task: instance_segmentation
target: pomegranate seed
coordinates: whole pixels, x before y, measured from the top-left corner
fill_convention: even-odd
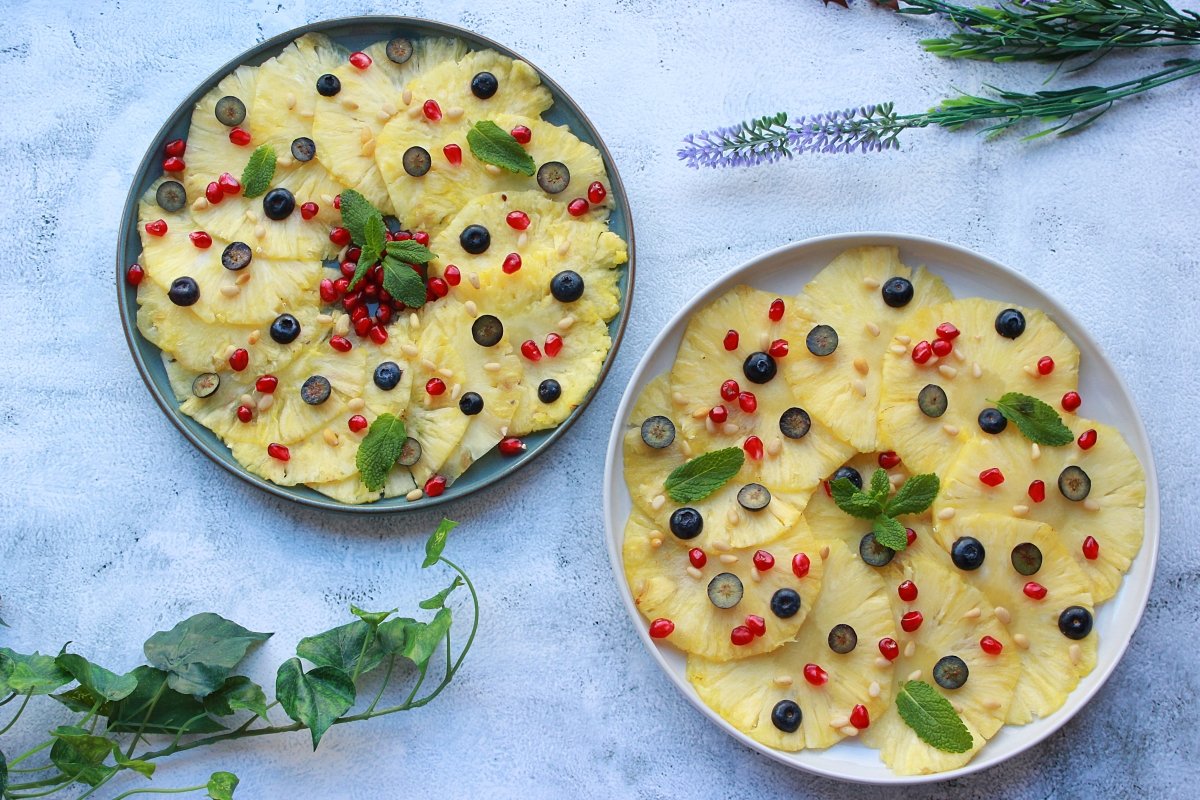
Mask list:
[[[334,281],[333,285],[339,296],[340,295],[348,291],[350,279],[345,276]]]
[[[423,246],[428,246],[430,242],[430,237],[428,233],[423,231],[418,231],[412,235],[412,239]]]
[[[369,337],[376,345],[383,345],[388,341],[389,335],[387,329],[380,325],[374,325],[369,328]]]
[[[516,252],[507,254],[502,263],[502,270],[507,274],[512,274],[521,269],[522,265],[522,257]]]
[[[456,166],[461,165],[462,161],[462,150],[460,146],[454,143],[443,146],[443,154],[449,163]]]
[[[992,487],[996,487],[1003,483],[1005,479],[1000,469],[996,468],[990,468],[983,471],[979,474],[979,480],[986,485]]]
[[[412,239],[413,237],[411,233],[403,231],[394,235],[394,241],[404,241]]]
[[[447,480],[444,476],[438,475],[434,475],[427,480],[424,486],[424,493],[430,497],[436,497],[441,495],[445,490],[447,484]]]
[[[439,105],[435,100],[429,99],[423,105],[423,112],[426,118],[435,122],[440,121],[442,117],[442,112]]]
[[[753,634],[758,638],[766,634],[766,626],[765,621],[761,616],[755,615],[748,615],[745,619],[745,626],[750,629]]]
[[[264,394],[271,394],[276,390],[278,383],[278,378],[270,374],[261,376],[256,379],[255,386],[256,390]]]
[[[912,350],[911,355],[913,361],[918,364],[924,364],[928,362],[932,355],[933,351],[929,342],[922,340],[915,345]]]
[[[173,173],[183,172],[186,167],[185,163],[182,158],[172,156],[165,159],[162,164],[162,168],[164,172]]]
[[[821,686],[827,682],[828,676],[826,671],[816,664],[812,663],[807,663],[803,669],[803,674],[807,682],[815,686]]]
[[[731,351],[736,350],[739,344],[739,335],[736,330],[730,329],[726,334],[723,340],[723,346],[726,351]]]
[[[892,661],[896,659],[899,655],[899,649],[898,644],[893,638],[885,637],[878,642],[878,648],[880,652],[887,660]]]
[[[349,244],[351,240],[350,232],[345,228],[339,226],[331,229],[329,234],[329,238],[331,242],[341,247]]]
[[[1045,483],[1041,480],[1035,480],[1028,486],[1028,496],[1036,503],[1042,503],[1045,499]]]
[[[352,65],[361,70],[364,70],[372,64],[372,60],[370,56],[365,53],[360,51],[356,51],[349,56],[349,61]]]
[[[731,379],[723,382],[720,388],[720,395],[724,401],[732,401],[736,399],[740,392],[740,387],[736,380]]]
[[[823,483],[823,487],[825,492],[828,497],[832,497],[832,493],[830,483],[830,481],[826,480]]]
[[[1023,588],[1024,594],[1034,600],[1041,600],[1045,598],[1047,594],[1047,588],[1036,582],[1030,581],[1025,584]]]
[[[236,415],[240,422],[245,423],[249,423],[253,417],[253,411],[249,406],[241,405],[236,409]]]
[[[335,210],[340,210],[341,206],[341,198],[340,194],[334,196],[333,202],[333,206]]]
[[[158,237],[165,235],[168,229],[167,223],[164,220],[161,219],[145,224],[145,229],[148,234]]]
[[[212,239],[210,235],[203,231],[196,231],[189,234],[189,238],[193,245],[199,249],[208,249],[212,244]]]
[[[991,655],[997,655],[1001,653],[1003,649],[1003,644],[993,637],[985,635],[979,642],[981,650]]]
[[[853,727],[860,730],[866,729],[870,725],[869,713],[865,705],[858,704],[854,706],[850,715],[850,722]]]
[[[811,566],[811,562],[808,556],[804,553],[797,553],[792,560],[792,570],[795,576],[802,579],[807,576]]]
[[[1073,390],[1064,394],[1061,400],[1061,404],[1063,409],[1068,412],[1073,412],[1079,408],[1082,402],[1079,394]]]
[[[657,639],[665,638],[671,635],[675,628],[675,624],[670,620],[665,618],[657,618],[649,625],[649,634],[652,638]]]
[[[904,614],[901,619],[901,626],[904,631],[910,633],[916,631],[921,625],[923,621],[923,615],[918,611],[912,611]]]
[[[907,546],[911,547],[917,539],[917,535],[914,529],[910,528],[906,528],[906,542]]]
[[[214,181],[207,184],[205,191],[205,196],[208,202],[214,205],[220,203],[224,198],[224,193],[218,183]]]
[[[774,567],[775,563],[775,559],[771,553],[765,550],[760,549],[755,552],[752,558],[753,563],[756,569],[761,572],[768,571]]]
[[[789,351],[789,342],[785,339],[777,339],[772,341],[768,349],[768,354],[774,358],[781,358],[786,356]]]
[[[378,323],[382,325],[386,325],[391,321],[393,313],[392,307],[383,303],[382,299],[376,310],[375,318]]]
[[[527,126],[519,125],[511,129],[510,134],[522,145],[528,144],[531,140],[532,134],[531,130]]]
[[[1099,543],[1095,538],[1089,535],[1084,540],[1082,544],[1082,551],[1086,559],[1091,560],[1097,560],[1099,553]]]
[[[336,301],[338,294],[334,286],[333,280],[326,278],[320,281],[319,288],[319,294],[323,302],[330,303]]]
[[[347,352],[351,350],[353,346],[352,342],[344,336],[332,336],[329,342],[330,346],[337,351],[342,352]]]
[[[593,204],[600,204],[607,198],[607,191],[601,182],[595,181],[588,186],[587,195],[588,201]]]
[[[1097,443],[1097,433],[1095,429],[1088,429],[1078,437],[1078,444],[1081,449],[1088,450],[1092,448]]]
[[[948,341],[951,341],[959,336],[961,332],[951,323],[945,322],[938,325],[936,329],[937,338]]]
[[[362,337],[367,337],[373,325],[372,321],[366,313],[366,309],[363,309],[363,316],[353,322],[353,327],[357,336]]]
[[[1037,365],[1037,370],[1040,375],[1049,375],[1054,369],[1055,364],[1053,358],[1045,356],[1038,360]]]
[[[901,459],[895,451],[886,451],[879,454],[877,461],[880,468],[889,469],[896,467],[901,463]]]
[[[707,564],[707,557],[705,552],[699,548],[692,548],[688,554],[691,565],[699,570]]]
[[[251,140],[251,134],[238,126],[230,130],[229,137],[230,142],[237,146],[245,146],[249,144]]]
[[[356,433],[360,432],[368,427],[368,423],[364,415],[354,415],[348,419],[348,426],[349,430]]]
[[[751,643],[754,638],[754,634],[748,627],[741,625],[732,629],[730,637],[732,644],[739,646],[743,646]]]
[[[750,392],[741,392],[738,396],[739,407],[746,413],[754,413],[757,409],[757,400],[754,394]]]
[[[567,209],[570,215],[576,217],[582,216],[588,212],[590,207],[587,201],[582,198],[575,198],[568,203]]]
[[[461,281],[461,272],[457,266],[451,264],[446,267],[443,272],[443,277],[449,286],[458,286]]]
[[[499,442],[499,450],[501,454],[507,457],[515,456],[526,450],[526,446],[524,442],[518,438],[514,437],[506,437]]]
[[[382,283],[383,273],[382,265],[375,265],[368,270],[367,276],[369,281],[376,284]]]
[[[222,174],[218,177],[217,182],[224,194],[229,195],[240,193],[242,187],[239,181],[231,174],[227,172]]]
[[[941,339],[936,339],[932,342],[931,347],[932,353],[937,357],[941,358],[949,355],[953,349],[953,345],[949,340]]]
[[[725,423],[728,418],[728,409],[723,405],[717,405],[710,409],[708,416],[713,423],[720,425]]]
[[[785,310],[785,306],[784,302],[781,298],[777,298],[772,301],[769,307],[768,314],[769,319],[773,321],[780,321],[783,317]]]
[[[351,313],[351,319],[352,323],[357,323],[360,321],[369,317],[368,309],[362,305],[357,305]]]
[[[745,440],[743,447],[748,457],[754,460],[761,460],[763,456],[763,444],[760,438],[752,435]]]
[[[357,271],[357,263],[348,260],[343,262],[338,266],[343,276],[351,280]]]
[[[564,343],[562,337],[556,333],[552,332],[547,335],[544,344],[544,352],[550,357],[556,357],[561,351]]]
[[[917,598],[918,594],[917,586],[910,580],[904,580],[898,587],[898,595],[904,602],[912,602]]]
[[[268,445],[267,452],[269,456],[280,461],[286,462],[290,460],[290,451],[286,446],[276,443],[272,443]]]
[[[429,395],[436,396],[443,394],[446,390],[446,386],[443,380],[440,378],[435,377],[428,380],[426,384],[426,391]]]
[[[443,298],[446,297],[449,291],[449,287],[445,280],[439,277],[434,277],[429,280],[428,288],[439,298]]]
[[[532,340],[527,340],[521,344],[520,348],[522,355],[529,360],[535,362],[541,359],[542,355],[536,343]]]
[[[126,276],[127,283],[135,287],[139,285],[144,278],[144,271],[140,264],[133,264],[127,269]]]
[[[300,211],[302,219],[309,220],[316,216],[319,212],[319,206],[314,202],[309,201],[301,204]]]
[[[186,147],[186,142],[182,139],[176,139],[168,142],[164,147],[164,152],[166,156],[173,157],[179,157],[184,155]]]
[[[506,217],[507,224],[512,228],[519,231],[524,231],[530,226],[530,218],[524,211],[518,211],[509,212]]]
[[[228,360],[229,365],[234,371],[241,372],[248,366],[249,358],[248,350],[241,348],[237,348],[230,356]]]

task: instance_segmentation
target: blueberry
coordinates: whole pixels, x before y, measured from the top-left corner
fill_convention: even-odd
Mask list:
[[[243,242],[232,242],[223,250],[221,258],[222,266],[227,269],[233,271],[241,270],[250,264],[253,258],[252,250],[249,245]]]
[[[292,156],[296,161],[303,162],[311,161],[315,156],[316,146],[313,140],[307,137],[300,137],[293,140],[290,148]]]
[[[876,539],[874,533],[870,532],[863,536],[859,544],[859,554],[863,562],[871,566],[880,567],[884,566],[891,562],[896,552],[880,544]]]
[[[800,439],[807,435],[811,428],[811,417],[804,409],[797,407],[791,407],[781,415],[779,425],[781,433],[786,437],[792,439]]]
[[[473,224],[466,227],[460,235],[460,244],[463,250],[471,254],[480,254],[486,251],[490,245],[490,233],[486,227],[477,224]]]
[[[301,397],[306,404],[313,405],[321,405],[329,399],[331,392],[331,385],[328,379],[320,375],[312,375],[302,385],[300,392]]]
[[[476,74],[472,79],[470,85],[471,91],[477,98],[486,100],[494,96],[498,89],[498,82],[496,78],[492,73],[484,71]]]
[[[744,589],[741,581],[734,573],[725,572],[717,575],[708,584],[707,593],[710,600],[717,608],[726,609],[732,608],[738,604],[743,597]]]
[[[191,388],[192,394],[198,398],[206,398],[212,395],[219,389],[220,383],[220,377],[217,373],[207,372],[199,375],[193,380]]]
[[[1027,542],[1019,544],[1013,548],[1010,557],[1012,565],[1016,572],[1024,576],[1032,576],[1040,570],[1043,562],[1043,556],[1041,550],[1034,543]]]
[[[770,608],[773,614],[782,619],[790,618],[799,612],[801,605],[801,598],[798,592],[790,588],[780,588],[773,594],[770,603]]]
[[[560,398],[562,391],[560,383],[556,380],[552,379],[545,379],[539,384],[537,392],[539,400],[547,405],[555,402]]]
[[[481,396],[475,392],[466,392],[461,397],[459,401],[459,406],[460,410],[464,415],[471,416],[478,415],[484,408],[484,402]]]
[[[234,96],[226,96],[219,99],[215,105],[214,112],[216,119],[228,127],[233,127],[242,123],[245,119],[247,110],[243,101]]]
[[[934,384],[927,384],[919,393],[917,399],[918,406],[923,414],[931,418],[941,417],[946,411],[948,407],[948,398],[945,392],[941,387]]]
[[[272,323],[269,330],[271,338],[278,343],[283,344],[288,344],[294,341],[299,335],[301,331],[301,326],[297,319],[291,314],[284,313],[278,316]]]
[[[651,448],[662,449],[673,443],[676,435],[676,427],[670,419],[661,415],[654,415],[643,421],[640,430],[642,441]]]
[[[886,305],[893,308],[900,308],[905,306],[913,299],[914,291],[912,283],[903,277],[893,277],[886,281],[881,288],[882,298]]]
[[[1086,499],[1090,493],[1091,485],[1090,477],[1083,469],[1077,466],[1068,466],[1059,474],[1058,485],[1060,492],[1066,499],[1077,502]]]
[[[763,352],[753,352],[745,359],[743,365],[743,372],[747,380],[755,384],[764,384],[770,381],[777,375],[777,365],[773,357]]]
[[[175,279],[172,283],[168,292],[169,299],[176,305],[185,307],[193,305],[199,300],[200,290],[196,281],[190,277],[185,276]]]
[[[702,532],[703,526],[703,517],[695,508],[683,507],[672,513],[669,522],[670,531],[678,538],[685,540],[694,538]]]
[[[737,497],[738,503],[747,510],[752,511],[758,511],[766,507],[771,501],[771,495],[768,489],[763,485],[756,483],[748,483],[739,490]]]
[[[986,408],[979,413],[978,422],[979,426],[983,432],[994,435],[1002,432],[1007,428],[1008,421],[998,409],[992,408]]]
[[[838,654],[847,654],[853,651],[857,645],[857,634],[853,627],[847,624],[838,624],[833,627],[828,634],[827,641],[829,648],[834,652]]]
[[[425,148],[415,145],[408,148],[404,153],[402,159],[403,168],[407,174],[413,177],[420,177],[429,172],[432,164],[432,160],[429,152]]]
[[[785,699],[778,702],[773,708],[771,714],[772,724],[779,730],[786,733],[792,733],[800,728],[803,716],[800,706],[792,700]]]
[[[1011,308],[1001,311],[997,316],[995,322],[995,331],[1004,338],[1015,339],[1024,333],[1026,326],[1026,321],[1022,312],[1016,309]]]
[[[409,467],[415,465],[420,461],[423,451],[419,442],[412,437],[408,437],[403,444],[400,455],[397,458],[397,463],[403,466]]]
[[[156,192],[156,203],[164,210],[168,212],[178,211],[186,205],[187,201],[186,191],[182,184],[176,181],[168,180],[161,183]]]
[[[847,478],[856,488],[861,490],[863,486],[863,479],[859,471],[852,467],[848,466],[844,466],[837,469],[831,477],[831,481],[841,478]]]
[[[292,193],[286,188],[277,188],[270,191],[264,196],[263,203],[264,214],[271,220],[279,221],[287,218],[295,210],[295,199]]]
[[[386,54],[389,60],[398,64],[404,64],[412,57],[414,49],[412,43],[409,39],[402,37],[398,37],[390,40],[386,46]]]
[[[556,274],[552,279],[550,285],[551,294],[557,301],[566,303],[575,302],[583,295],[585,287],[584,280],[577,272],[570,270],[565,270]]]
[[[973,537],[965,536],[955,540],[951,549],[951,557],[953,562],[960,570],[971,571],[978,569],[984,562],[986,554],[985,548],[981,542]]]
[[[341,89],[341,83],[338,77],[331,74],[327,73],[318,77],[316,84],[316,89],[319,94],[326,97],[331,97],[337,95]]]
[[[394,361],[386,361],[379,364],[374,371],[373,376],[373,381],[378,388],[385,391],[389,391],[395,388],[400,382],[403,376],[403,370]]]
[[[538,170],[536,177],[538,185],[548,194],[559,194],[567,188],[571,178],[569,169],[564,163],[556,161],[550,161],[542,164]]]
[[[831,326],[822,324],[814,327],[806,337],[806,345],[808,349],[814,356],[821,357],[829,356],[837,349],[839,342],[836,330]]]
[[[947,655],[938,660],[933,667],[932,672],[935,682],[941,687],[948,690],[955,690],[960,688],[967,682],[969,675],[969,670],[966,663],[959,657],[955,655]]]
[[[1058,622],[1060,632],[1066,637],[1073,640],[1082,640],[1091,632],[1093,625],[1093,617],[1090,611],[1080,606],[1070,606],[1061,612]]]
[[[472,335],[475,342],[482,347],[491,347],[495,345],[503,338],[504,330],[502,322],[496,317],[492,315],[481,315],[472,323]]]

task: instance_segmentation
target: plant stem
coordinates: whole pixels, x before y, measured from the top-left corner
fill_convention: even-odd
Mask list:
[[[165,679],[148,703],[148,707],[142,721],[136,731],[126,753],[126,758],[132,758],[134,751],[157,704],[167,688],[167,684]]]
[[[52,746],[55,739],[50,739],[21,754],[7,763],[10,768],[14,765],[19,763],[41,751]]]
[[[23,701],[12,718],[7,725],[0,729],[0,735],[2,735],[12,728],[20,717],[30,701],[33,695],[32,690],[26,693]]]
[[[175,794],[199,791],[207,789],[207,784],[197,786],[173,789],[143,788],[131,790],[115,797],[113,800],[121,800],[139,794]]]
[[[17,692],[13,691],[6,697],[0,701],[0,706],[5,705],[10,702],[18,696]]]
[[[390,681],[395,665],[397,658],[396,654],[393,653],[390,659],[381,684],[379,690],[369,706],[367,710],[368,714],[374,711]]]

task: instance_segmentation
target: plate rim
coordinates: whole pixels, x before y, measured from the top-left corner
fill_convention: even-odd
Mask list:
[[[967,247],[929,236],[888,231],[865,230],[819,235],[784,244],[753,256],[701,288],[664,325],[645,350],[630,376],[616,412],[606,452],[602,497],[607,551],[618,593],[644,648],[683,697],[712,723],[746,747],[793,769],[847,783],[889,786],[919,785],[948,781],[983,771],[1017,756],[1049,738],[1089,704],[1124,657],[1145,612],[1157,569],[1160,540],[1160,513],[1157,471],[1150,439],[1138,407],[1124,379],[1100,344],[1070,311],[1017,270]],[[772,748],[753,739],[730,725],[700,699],[695,690],[668,665],[659,647],[651,639],[625,579],[620,543],[625,521],[616,519],[614,492],[624,491],[622,446],[625,423],[641,387],[645,385],[650,364],[665,342],[697,309],[741,282],[754,286],[753,272],[760,264],[789,256],[802,258],[806,251],[828,245],[857,246],[865,239],[877,240],[878,244],[899,246],[912,245],[942,248],[960,259],[972,260],[1001,274],[1004,278],[1045,300],[1042,309],[1064,323],[1087,345],[1095,349],[1115,377],[1115,388],[1121,402],[1133,411],[1131,428],[1120,431],[1138,441],[1147,457],[1144,465],[1146,492],[1143,543],[1137,557],[1149,557],[1149,570],[1143,586],[1133,596],[1136,608],[1130,635],[1112,643],[1118,650],[1091,687],[1083,691],[1073,708],[1066,708],[1080,688],[1073,690],[1064,706],[1050,715],[1048,727],[1024,740],[1009,753],[991,758],[977,756],[961,768],[940,773],[908,776],[894,774],[885,778],[866,777],[799,762],[793,758],[794,754]],[[1130,589],[1124,579],[1118,595]]]
[[[116,248],[116,302],[122,331],[141,380],[155,402],[177,431],[209,460],[245,482],[272,495],[304,506],[351,514],[387,514],[419,511],[469,497],[513,475],[556,443],[587,409],[610,373],[624,335],[632,305],[636,273],[636,248],[634,222],[627,192],[613,155],[593,122],[569,93],[541,68],[511,48],[472,30],[429,18],[398,15],[365,14],[321,19],[284,31],[242,51],[204,78],[166,117],[132,175],[119,221]],[[565,420],[546,434],[544,439],[468,489],[455,493],[452,486],[441,495],[393,505],[383,504],[390,497],[360,504],[349,504],[321,495],[311,497],[295,493],[295,486],[281,486],[249,472],[244,466],[226,461],[189,429],[173,396],[168,397],[150,373],[135,338],[136,314],[130,315],[123,293],[137,289],[126,284],[124,255],[129,248],[131,234],[137,233],[136,208],[142,194],[137,190],[158,159],[158,149],[179,115],[188,112],[200,98],[236,68],[286,45],[304,35],[351,25],[409,26],[430,28],[440,35],[454,36],[472,44],[478,43],[531,66],[558,102],[560,98],[590,131],[609,173],[610,192],[621,201],[617,205],[625,225],[627,253],[625,287],[615,332],[610,331],[611,345],[593,386]],[[147,340],[160,356],[162,351]]]

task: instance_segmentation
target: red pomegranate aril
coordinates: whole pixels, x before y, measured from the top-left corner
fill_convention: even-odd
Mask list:
[[[766,625],[765,621],[761,616],[755,615],[748,615],[745,619],[745,626],[750,629],[753,634],[758,638],[766,634]]]
[[[526,450],[526,446],[524,442],[518,438],[514,437],[506,437],[499,442],[499,452],[504,456],[509,457],[517,455]]]
[[[1037,370],[1040,375],[1048,375],[1054,370],[1055,364],[1054,359],[1048,356],[1044,356],[1037,361]]]
[[[813,663],[807,663],[803,669],[803,675],[807,682],[814,686],[820,686],[824,684],[828,681],[828,673],[818,665]]]
[[[350,431],[356,433],[360,432],[368,427],[368,422],[364,415],[353,415],[348,420],[347,424]]]
[[[789,349],[789,342],[785,339],[777,339],[772,341],[768,349],[768,354],[774,358],[781,358],[787,356]]]
[[[330,303],[336,301],[338,294],[334,286],[334,280],[327,278],[320,280],[319,289],[319,294],[323,302]]]
[[[510,133],[515,140],[523,145],[527,144],[531,141],[532,133],[530,129],[523,125],[518,125],[511,129]]]
[[[272,394],[276,389],[278,385],[278,380],[276,376],[270,374],[261,376],[256,379],[255,386],[256,390],[264,394]]]
[[[784,301],[780,298],[776,298],[771,303],[768,310],[768,316],[770,320],[778,322],[783,318],[785,311],[785,306]]]
[[[389,334],[386,328],[377,324],[369,328],[369,337],[376,345],[384,345],[388,340]]]
[[[917,611],[912,611],[904,614],[901,619],[901,626],[904,631],[910,633],[915,631],[920,627],[923,622],[923,616],[921,612]]]
[[[961,332],[951,323],[945,322],[938,325],[935,330],[937,338],[948,341],[951,341],[959,336]]]
[[[753,460],[762,460],[764,447],[760,438],[752,435],[744,441],[743,448],[749,458]]]
[[[345,337],[336,335],[331,337],[329,343],[332,348],[340,352],[348,352],[352,349],[353,345],[351,341]]]
[[[1040,503],[1044,501],[1046,496],[1045,483],[1041,480],[1033,480],[1028,487],[1028,496],[1036,503]]]
[[[365,53],[360,51],[356,51],[349,56],[349,63],[361,70],[364,70],[372,64],[372,60],[370,56]]]
[[[731,643],[737,646],[744,646],[750,644],[754,638],[754,634],[749,628],[744,625],[740,625],[732,629],[730,637]]]
[[[911,547],[917,539],[917,535],[914,529],[910,528],[906,528],[906,542],[907,546]]]
[[[331,229],[329,235],[330,241],[339,247],[348,245],[351,240],[351,234],[346,228],[338,226]]]
[[[340,263],[339,268],[340,271],[344,277],[352,279],[357,270],[357,264],[351,261],[347,260]]]
[[[914,582],[910,580],[906,580],[899,584],[897,591],[900,599],[906,602],[913,602],[918,596],[918,589]]]
[[[458,286],[461,281],[461,272],[457,266],[451,264],[446,267],[443,272],[443,277],[449,286]]]
[[[736,350],[739,344],[739,335],[736,330],[730,329],[727,332],[723,340],[723,346],[726,351],[731,351]]]
[[[1089,450],[1096,444],[1098,436],[1096,429],[1089,429],[1078,436],[1078,446],[1084,450]]]
[[[1047,588],[1036,582],[1031,581],[1026,583],[1023,588],[1023,593],[1032,599],[1037,600],[1041,600],[1045,598],[1047,594]]]
[[[886,451],[879,454],[877,460],[879,467],[885,469],[891,469],[897,466],[901,463],[901,459],[895,451]]]
[[[333,206],[335,210],[340,210],[341,206],[341,198],[340,194],[334,196],[333,202]]]
[[[603,203],[607,196],[607,192],[602,183],[598,181],[594,181],[588,187],[587,194],[587,198],[590,203],[595,204]]]
[[[993,637],[989,635],[985,635],[980,640],[979,644],[981,649],[986,653],[993,655],[999,655],[1003,649],[1003,644]]]
[[[547,356],[552,357],[557,357],[562,350],[564,342],[562,337],[556,333],[552,332],[547,335],[544,344],[544,351]]]
[[[588,202],[582,198],[575,198],[568,203],[567,210],[570,215],[576,217],[581,217],[589,211],[590,207]]]
[[[752,560],[755,567],[758,571],[763,572],[771,570],[775,564],[775,560],[772,554],[765,550],[759,549],[753,555]]]
[[[426,303],[430,303],[435,302],[438,298],[427,285],[425,295],[425,299]]]
[[[1003,483],[1005,479],[1001,470],[993,467],[982,471],[979,475],[979,480],[986,485],[990,487],[996,487]]]
[[[369,312],[365,305],[360,304],[355,306],[351,313],[351,322],[356,323],[363,319],[367,318],[369,316]]]
[[[520,349],[523,356],[527,359],[535,362],[541,359],[542,355],[536,343],[532,340],[527,340],[521,344]]]
[[[290,451],[286,446],[276,443],[272,443],[268,445],[267,452],[270,457],[280,461],[286,462],[290,460]]]
[[[249,355],[248,351],[242,348],[237,348],[229,357],[228,362],[230,366],[234,371],[241,372],[248,366],[249,360]]]
[[[353,312],[354,309],[362,304],[362,300],[361,293],[357,291],[345,295],[342,299],[342,305],[344,310],[348,312]]]
[[[425,388],[427,393],[432,396],[438,396],[442,394],[447,390],[444,381],[440,378],[435,377],[428,380]]]
[[[428,120],[436,122],[441,120],[442,116],[442,111],[438,103],[433,98],[425,101],[422,107],[424,115]]]
[[[868,710],[865,705],[858,704],[853,707],[850,716],[850,724],[855,728],[859,730],[866,729],[870,724],[870,719]]]
[[[649,625],[649,635],[655,639],[662,639],[671,635],[675,628],[675,624],[670,620],[666,618],[657,618]]]
[[[381,298],[380,303],[377,307],[375,315],[376,322],[381,325],[386,325],[390,323],[394,314],[392,307],[386,304]]]
[[[754,413],[757,409],[757,400],[755,395],[750,392],[741,392],[738,396],[738,400],[739,406],[744,413]]]
[[[1074,391],[1069,391],[1062,396],[1061,405],[1064,410],[1068,412],[1073,412],[1079,408],[1082,402],[1079,394]]]
[[[423,246],[428,246],[431,240],[428,233],[424,231],[418,231],[412,235],[412,239],[419,244]]]
[[[301,204],[300,211],[302,219],[309,220],[316,216],[319,212],[319,207],[317,203],[309,201]]]
[[[724,424],[728,418],[728,409],[723,405],[717,405],[710,409],[708,416],[713,423],[719,425]]]
[[[376,284],[382,284],[383,280],[383,268],[381,264],[378,264],[368,269],[367,273],[367,277],[370,282]]]
[[[368,315],[361,318],[353,322],[353,328],[357,336],[361,338],[367,337],[374,324]]]
[[[239,421],[243,423],[249,423],[253,417],[253,411],[248,405],[240,405],[236,411],[236,415]]]
[[[918,364],[924,364],[928,362],[933,354],[932,347],[928,341],[922,340],[915,345],[911,352],[911,357],[914,362]]]
[[[506,221],[509,226],[515,230],[522,231],[526,230],[530,224],[530,218],[525,212],[517,210],[510,212],[506,215]]]
[[[435,497],[440,496],[444,492],[447,485],[447,479],[441,475],[434,475],[427,480],[423,488],[425,494],[430,497]]]
[[[189,234],[189,238],[193,245],[199,249],[207,249],[212,245],[213,241],[210,235],[203,231],[196,231]]]
[[[215,180],[207,184],[205,191],[206,200],[213,205],[218,204],[223,200],[225,195],[220,186]]]
[[[136,287],[143,281],[145,273],[143,269],[140,265],[135,263],[130,266],[126,272],[126,280],[128,284]]]
[[[164,172],[173,173],[183,172],[186,167],[185,163],[182,158],[176,157],[167,157],[162,164],[162,168]]]
[[[947,356],[953,351],[953,345],[949,340],[943,339],[935,339],[931,344],[932,353],[936,356],[940,358]]]
[[[343,277],[333,281],[333,286],[339,296],[348,291],[350,279],[351,278]]]
[[[707,556],[703,549],[697,548],[692,548],[688,554],[691,565],[699,570],[707,564]]]
[[[832,493],[829,479],[822,482],[823,484],[824,491],[827,497],[832,497]]]
[[[238,194],[241,190],[241,183],[230,173],[226,172],[221,174],[216,181],[221,188],[223,193],[227,195]]]
[[[807,576],[811,567],[811,561],[805,553],[798,553],[793,556],[791,564],[793,573],[796,577],[801,579]]]
[[[449,287],[445,280],[439,277],[435,277],[430,279],[428,284],[429,288],[438,298],[442,298],[446,297],[449,291]]]
[[[878,643],[878,648],[882,656],[891,662],[899,656],[899,647],[897,642],[891,637],[884,637]]]
[[[251,140],[251,134],[238,126],[230,130],[229,137],[230,142],[237,146],[245,146],[249,144]]]
[[[164,150],[165,155],[169,157],[180,157],[184,155],[186,147],[186,142],[182,139],[175,139],[166,143]]]
[[[512,274],[520,270],[522,266],[522,257],[516,252],[507,254],[502,263],[502,269],[505,274]]]
[[[443,153],[449,164],[456,166],[461,165],[462,161],[462,150],[460,146],[454,143],[443,146]]]
[[[393,241],[405,241],[410,240],[413,238],[412,234],[406,231],[402,231],[393,235]]]
[[[1084,540],[1082,544],[1082,552],[1087,560],[1096,560],[1099,555],[1099,543],[1095,538],[1089,535]]]
[[[730,379],[723,382],[720,388],[720,395],[723,400],[732,401],[736,399],[740,392],[740,387],[736,380]]]
[[[164,220],[160,219],[145,224],[145,229],[148,234],[158,237],[164,236],[168,230],[167,224]]]

